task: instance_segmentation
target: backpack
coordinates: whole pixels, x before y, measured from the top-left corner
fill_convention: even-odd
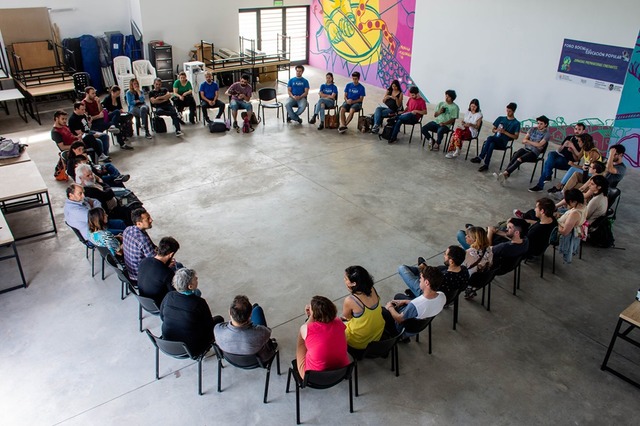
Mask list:
[[[615,240],[612,231],[612,220],[604,216],[603,216],[596,219],[589,227],[587,242],[597,247],[606,248],[614,247]]]
[[[121,114],[120,119],[118,124],[118,128],[120,131],[120,135],[127,138],[129,137],[133,137],[134,130],[133,129],[133,114]]]
[[[19,157],[20,155],[20,144],[10,139],[5,139],[0,142],[0,159],[5,159]]]
[[[55,167],[54,172],[54,177],[56,180],[66,182],[69,178],[66,172],[66,165],[62,155],[62,153],[60,153],[59,157],[60,157],[58,162]]]
[[[167,133],[167,128],[166,123],[162,117],[160,116],[155,116],[153,120],[154,128],[154,129],[156,133]]]
[[[380,140],[384,139],[388,141],[389,139],[390,141],[391,137],[393,131],[394,125],[387,122],[387,123],[382,130],[382,132],[378,135]]]
[[[226,124],[224,120],[220,119],[215,119],[209,123],[208,126],[210,132],[212,133],[225,132],[229,129]]]
[[[371,127],[373,121],[371,116],[360,116],[358,119],[358,123],[357,127],[360,132],[362,133],[366,133],[370,132]]]

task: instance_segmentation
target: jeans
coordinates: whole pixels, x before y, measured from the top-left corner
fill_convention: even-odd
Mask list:
[[[299,116],[304,112],[308,105],[308,101],[306,97],[304,97],[298,100],[294,100],[294,99],[290,97],[285,105],[287,113],[287,117],[297,122],[300,118]],[[297,107],[297,111],[293,112],[293,107]]]
[[[112,184],[115,178],[121,175],[120,171],[114,166],[110,163],[105,163],[101,166],[93,166],[96,167],[101,167],[101,169],[106,171],[106,174],[96,173],[104,182],[110,186],[119,186]],[[121,183],[120,186],[124,186]]]
[[[148,131],[148,125],[149,107],[146,105],[142,105],[140,106],[134,106],[132,110],[131,109],[131,114],[135,117],[139,118],[141,125],[145,131]]]
[[[544,188],[544,181],[548,179],[549,180],[553,177],[553,169],[566,170],[569,168],[568,160],[564,156],[555,151],[549,153],[545,161],[543,169],[539,180],[537,186]]]
[[[267,324],[263,309],[256,303],[257,304],[253,304],[253,308],[251,314],[251,322],[255,325],[260,325],[267,326]]]
[[[314,115],[318,115],[321,123],[324,123],[325,110],[334,108],[336,104],[334,99],[321,98],[316,104],[314,110]]]
[[[504,150],[507,147],[509,140],[500,136],[489,136],[483,145],[479,158],[483,160],[485,165],[489,166],[494,149]]]
[[[251,102],[247,102],[240,100],[236,100],[232,99],[229,105],[229,106],[232,110],[237,112],[240,109],[245,109],[248,113],[252,112],[252,106]]]
[[[219,99],[215,101],[214,105],[210,105],[209,103],[203,101],[201,104],[202,113],[205,120],[205,121],[209,121],[208,109],[217,108],[219,109],[218,113],[215,118],[219,119],[223,114],[225,109],[225,105],[223,101],[222,103]]]
[[[471,247],[470,246],[466,241],[466,232],[463,230],[459,230],[457,234],[457,240],[462,248],[466,250],[467,250]]]
[[[399,274],[407,286],[413,293],[417,297],[423,293],[420,287],[420,281],[419,270],[417,267],[402,265],[398,269]]]
[[[384,118],[389,117],[394,112],[389,108],[380,106],[379,105],[374,112],[373,125],[375,127],[380,127]]]
[[[579,167],[571,167],[564,176],[561,181],[561,184],[564,185],[568,182],[569,178],[575,173],[583,173],[583,169]]]
[[[524,148],[521,148],[513,155],[506,169],[506,170],[510,176],[522,163],[527,162],[535,162],[538,156],[531,151]]]
[[[393,128],[390,140],[395,140],[400,130],[400,127],[404,124],[409,125],[413,125],[419,122],[419,117],[412,113],[408,112],[403,114],[399,115]]]
[[[178,118],[178,114],[175,108],[171,105],[165,105],[156,107],[156,116],[170,116],[176,131],[180,131],[181,127],[180,126],[180,119]]]
[[[94,136],[95,138],[101,142],[103,154],[108,156],[109,150],[110,145],[109,136],[108,134],[103,134],[99,136],[97,136],[95,131],[90,131],[90,134]]]
[[[422,127],[422,133],[426,138],[429,132],[436,132],[437,134],[436,144],[440,145],[445,134],[449,133],[451,131],[449,127],[445,125],[441,125],[435,122],[436,121],[431,121]]]

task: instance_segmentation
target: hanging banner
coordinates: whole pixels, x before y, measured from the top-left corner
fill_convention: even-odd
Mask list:
[[[618,92],[621,91],[633,49],[622,47],[605,45],[568,39],[564,39],[563,45],[557,72],[557,79],[595,88]]]
[[[619,105],[612,131],[610,142],[610,146],[618,143],[624,145],[626,149],[624,160],[629,166],[636,168],[640,168],[640,32],[636,41],[635,48],[632,53],[620,99]]]

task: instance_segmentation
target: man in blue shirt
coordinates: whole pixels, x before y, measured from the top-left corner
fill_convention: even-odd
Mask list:
[[[211,121],[209,118],[207,110],[210,108],[218,108],[219,110],[216,119],[218,119],[223,115],[225,108],[225,104],[218,99],[219,85],[213,80],[213,74],[208,70],[205,74],[205,82],[201,83],[199,90],[202,111],[204,119],[208,125]]]
[[[307,98],[310,86],[308,80],[302,77],[305,68],[301,64],[295,67],[296,77],[289,79],[288,86],[289,99],[286,104],[287,116],[287,122],[294,120],[301,124],[302,124],[302,119],[298,116],[302,114],[308,105]],[[293,112],[293,107],[297,107],[297,111]]]
[[[511,140],[517,140],[520,132],[520,122],[515,118],[514,114],[517,107],[516,103],[512,102],[507,105],[506,109],[507,115],[498,117],[493,124],[493,129],[494,135],[488,137],[484,143],[480,154],[476,157],[470,160],[473,163],[479,163],[484,161],[484,164],[477,170],[483,172],[487,170],[491,159],[492,154],[494,149],[505,150]]]
[[[347,84],[344,91],[344,97],[345,101],[340,108],[340,126],[338,130],[341,134],[346,132],[348,125],[352,119],[354,114],[362,109],[362,104],[366,95],[364,86],[359,83],[360,73],[356,71],[352,73],[352,83]],[[348,116],[345,115],[348,111]]]

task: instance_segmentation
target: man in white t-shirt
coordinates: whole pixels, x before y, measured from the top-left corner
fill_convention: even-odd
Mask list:
[[[444,293],[439,290],[442,285],[444,280],[442,272],[438,268],[421,264],[419,266],[421,295],[413,299],[405,294],[396,294],[393,300],[387,303],[383,315],[388,324],[393,320],[396,324],[396,328],[400,331],[404,322],[412,318],[421,319],[429,318],[435,316],[441,312],[446,302],[446,297]]]

